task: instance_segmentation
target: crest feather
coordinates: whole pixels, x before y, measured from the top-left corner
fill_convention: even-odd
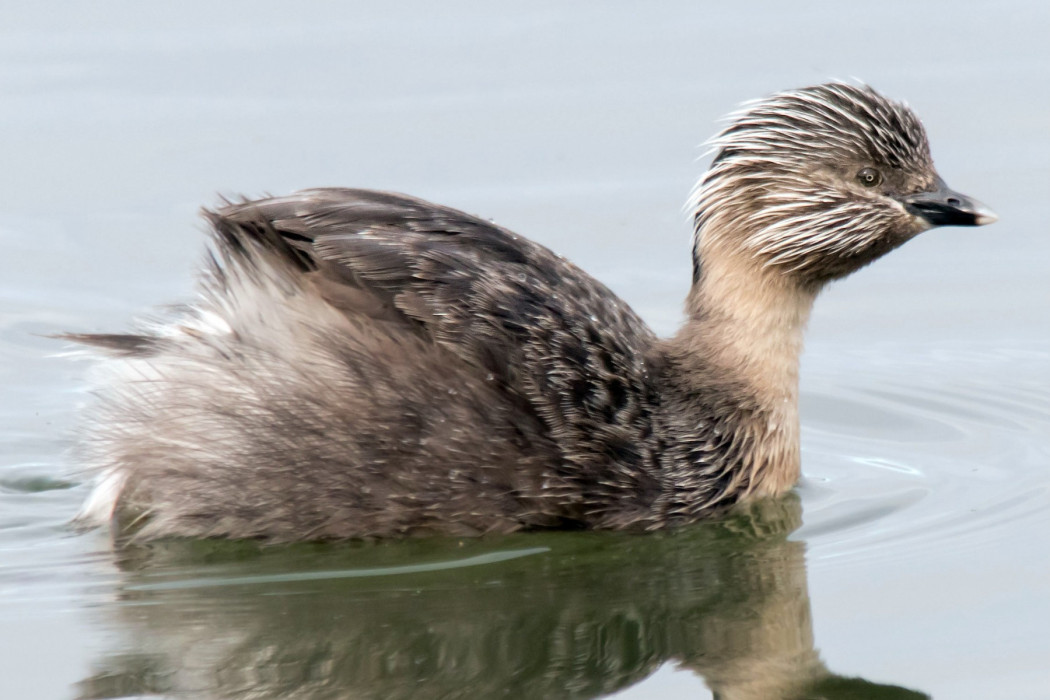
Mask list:
[[[848,256],[858,254],[872,243],[873,236],[890,224],[887,218],[897,212],[874,210],[864,202],[816,182],[812,173],[824,166],[830,169],[859,162],[889,168],[933,170],[928,141],[922,124],[906,104],[890,100],[864,84],[833,82],[784,92],[747,102],[728,116],[725,128],[705,144],[707,155],[714,155],[710,168],[691,193],[690,204],[694,219],[694,257],[698,254],[701,237],[723,231],[743,231],[748,235],[743,247],[769,266],[779,266],[790,272],[802,268],[818,249],[824,254]]]

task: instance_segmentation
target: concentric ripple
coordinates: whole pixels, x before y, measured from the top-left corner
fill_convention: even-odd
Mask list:
[[[821,357],[811,363],[822,371],[803,391],[803,481],[799,488],[804,500],[805,526],[796,534],[811,544],[811,559],[844,561],[985,542],[1006,537],[1024,521],[1043,527],[1050,511],[1050,411],[1045,394],[1050,353],[1041,348],[973,348],[935,349],[919,355],[904,348],[879,348],[868,353]]]

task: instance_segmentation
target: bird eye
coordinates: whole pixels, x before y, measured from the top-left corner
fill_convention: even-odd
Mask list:
[[[882,182],[882,176],[880,172],[873,168],[868,167],[861,169],[857,175],[857,178],[864,187],[874,187],[878,185]]]

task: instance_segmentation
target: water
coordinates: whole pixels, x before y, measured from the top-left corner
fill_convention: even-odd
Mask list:
[[[1050,596],[1050,289],[1044,205],[1050,195],[1050,49],[1046,48],[1047,6],[1032,1],[861,5],[754,3],[573,6],[545,2],[504,10],[482,3],[402,3],[394,7],[185,2],[172,7],[121,2],[23,5],[6,13],[0,32],[0,245],[0,641],[0,698],[225,697],[703,697],[966,698],[1050,698]],[[316,184],[360,185],[406,191],[489,216],[560,251],[611,285],[662,333],[674,328],[689,277],[683,200],[699,171],[695,147],[735,103],[776,89],[855,75],[912,104],[927,123],[940,170],[950,184],[991,204],[1002,218],[993,228],[934,230],[824,294],[815,311],[803,364],[804,479],[795,497],[730,521],[652,537],[560,533],[499,538],[259,549],[236,543],[182,543],[114,553],[104,533],[72,534],[65,525],[87,491],[68,454],[76,408],[85,401],[85,364],[53,356],[62,346],[42,336],[58,330],[119,330],[134,314],[187,295],[202,242],[195,210],[220,194],[282,192]]]

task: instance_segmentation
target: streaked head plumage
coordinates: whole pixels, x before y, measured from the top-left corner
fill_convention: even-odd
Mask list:
[[[872,163],[881,163],[896,168],[932,167],[927,136],[921,122],[905,104],[885,98],[868,86],[836,82],[783,92],[744,104],[741,109],[729,116],[731,123],[711,142],[719,151],[719,163],[734,159],[760,159],[772,166],[790,167],[815,160],[814,156],[833,163],[836,158],[858,156]],[[819,153],[814,152],[814,144],[824,149]]]
[[[926,133],[920,120],[907,105],[886,98],[868,86],[835,82],[778,93],[746,104],[729,117],[729,125],[710,142],[713,162],[693,195],[697,263],[705,248],[719,247],[745,253],[750,259],[808,283],[819,284],[850,273],[934,225],[986,223],[995,216],[973,201],[947,189],[934,168]],[[925,210],[941,203],[936,217]],[[925,195],[926,209],[915,198]],[[933,202],[932,194],[940,194],[943,201]]]

